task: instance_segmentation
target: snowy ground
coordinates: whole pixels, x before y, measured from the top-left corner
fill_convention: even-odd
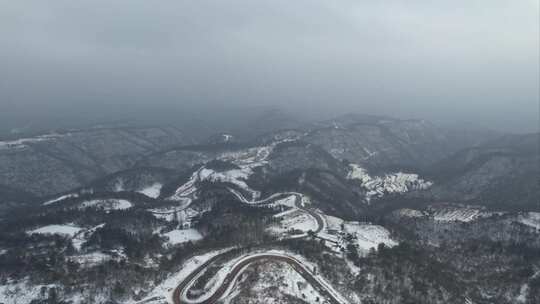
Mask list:
[[[475,208],[443,208],[445,209],[438,210],[433,213],[432,216],[435,221],[444,222],[451,222],[455,221],[466,222],[470,222],[482,217],[486,217],[492,215]]]
[[[487,211],[480,207],[443,204],[445,205],[434,205],[429,207],[424,211],[405,208],[397,211],[397,215],[402,217],[417,218],[428,218],[440,222],[471,222],[483,218],[487,218],[492,216],[495,214],[504,214],[501,212],[493,212]]]
[[[529,213],[524,213],[519,215],[518,217],[518,221],[528,226],[533,227],[537,230],[540,230],[540,213],[536,212],[527,212]]]
[[[166,207],[168,208],[163,208],[149,209],[148,211],[152,213],[154,217],[165,220],[170,222],[175,220],[179,223],[181,227],[191,227],[193,218],[208,210],[200,210],[200,211],[189,208],[182,209],[181,207]]]
[[[270,231],[276,234],[281,235],[287,235],[288,231],[295,230],[301,231],[303,235],[304,234],[311,230],[312,231],[316,231],[318,227],[318,224],[315,218],[308,213],[299,209],[291,209],[275,215],[274,217],[283,219],[278,224],[270,227]]]
[[[153,184],[137,191],[137,192],[141,193],[149,197],[154,198],[158,198],[161,192],[163,185],[159,183],[155,183]]]
[[[385,228],[378,225],[364,224],[353,222],[346,222],[344,225],[344,229],[346,233],[349,233],[356,237],[356,244],[358,245],[358,249],[362,252],[367,253],[371,248],[376,249],[379,244],[382,243],[388,247],[392,247],[399,244],[390,237],[390,232]]]
[[[337,247],[346,248],[347,244],[347,239],[351,239],[352,244],[356,245],[360,254],[367,254],[371,248],[376,250],[379,244],[382,243],[391,248],[399,243],[390,237],[390,232],[384,227],[367,223],[352,222],[348,222],[336,217],[324,215],[325,223],[325,229],[317,235],[319,238],[327,240],[326,245],[335,251]]]
[[[351,169],[347,177],[350,179],[354,179],[359,180],[361,184],[367,191],[365,199],[368,203],[374,197],[380,197],[390,193],[403,193],[415,190],[424,190],[430,188],[433,183],[422,179],[416,174],[412,174],[400,172],[393,173],[382,176],[371,176],[367,171],[356,164],[350,164]]]
[[[120,199],[97,199],[95,200],[91,200],[82,202],[80,206],[82,208],[90,208],[88,207],[102,208],[105,210],[122,210],[131,208],[133,206],[132,203],[126,200]]]
[[[173,245],[175,245],[188,242],[189,241],[197,241],[202,239],[204,237],[195,229],[190,229],[180,230],[176,229],[178,230],[173,230],[167,233],[162,234],[168,238],[168,244]]]
[[[26,232],[29,234],[57,234],[72,237],[79,233],[83,228],[72,225],[48,225],[29,231]]]

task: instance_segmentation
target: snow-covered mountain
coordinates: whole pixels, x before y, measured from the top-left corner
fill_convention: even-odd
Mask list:
[[[132,304],[197,303],[536,303],[540,296],[540,228],[537,155],[535,135],[506,136],[494,141],[475,134],[460,138],[423,120],[400,120],[373,116],[349,115],[326,121],[298,125],[290,124],[277,112],[258,129],[236,134],[232,127],[194,141],[180,130],[165,128],[99,128],[4,141],[0,146],[0,258],[0,303],[127,303]]]

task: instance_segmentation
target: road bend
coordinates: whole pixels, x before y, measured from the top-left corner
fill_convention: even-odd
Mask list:
[[[233,285],[239,273],[253,263],[263,261],[275,261],[287,263],[324,297],[330,304],[343,304],[345,303],[318,278],[305,266],[299,261],[293,257],[285,255],[267,253],[269,254],[258,254],[246,257],[236,264],[230,272],[226,276],[214,293],[205,299],[200,301],[186,301],[182,299],[182,295],[186,294],[194,279],[207,267],[222,256],[221,255],[215,256],[204,263],[184,279],[176,288],[173,293],[173,300],[175,304],[211,304],[216,302],[226,295],[227,290]]]

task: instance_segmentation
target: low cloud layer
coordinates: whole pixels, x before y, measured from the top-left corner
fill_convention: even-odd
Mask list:
[[[376,1],[352,0],[337,1],[315,0],[283,1],[127,1],[0,1],[0,119],[11,119],[22,125],[37,117],[57,117],[126,108],[136,112],[152,107],[180,110],[184,107],[221,105],[246,106],[282,106],[290,110],[334,114],[348,111],[391,115],[404,118],[419,117],[447,123],[469,122],[494,129],[524,132],[537,130],[539,111],[539,0]]]

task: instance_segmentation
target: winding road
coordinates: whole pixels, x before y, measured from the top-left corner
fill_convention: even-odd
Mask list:
[[[288,264],[299,274],[330,303],[335,304],[341,304],[345,303],[328,284],[324,284],[321,279],[317,277],[304,265],[296,258],[284,254],[266,253],[261,254],[259,253],[244,257],[236,263],[214,292],[210,295],[199,301],[190,299],[186,300],[186,293],[207,267],[225,255],[227,253],[223,253],[208,260],[187,276],[175,289],[173,293],[173,300],[175,304],[208,304],[215,303],[220,299],[227,295],[227,292],[237,279],[238,275],[249,265],[256,262],[270,260],[284,262]],[[302,194],[294,192],[277,193],[256,202],[248,202],[241,194],[232,192],[242,201],[249,204],[265,204],[280,196],[295,195],[295,207],[311,215],[316,220],[318,228],[313,233],[318,234],[325,226],[325,222],[321,214],[314,210],[306,207],[301,204],[302,198]]]
[[[284,262],[288,264],[299,274],[328,301],[333,304],[341,304],[345,303],[331,288],[312,273],[308,268],[295,258],[284,254],[268,253],[258,253],[251,256],[243,257],[234,265],[232,269],[223,280],[220,285],[214,293],[205,299],[200,301],[192,300],[187,301],[184,299],[187,292],[192,284],[206,268],[221,257],[223,255],[218,255],[205,262],[183,280],[175,289],[173,293],[173,298],[174,304],[208,304],[215,303],[223,297],[227,295],[227,292],[237,279],[239,274],[249,265],[257,262],[270,260]]]

